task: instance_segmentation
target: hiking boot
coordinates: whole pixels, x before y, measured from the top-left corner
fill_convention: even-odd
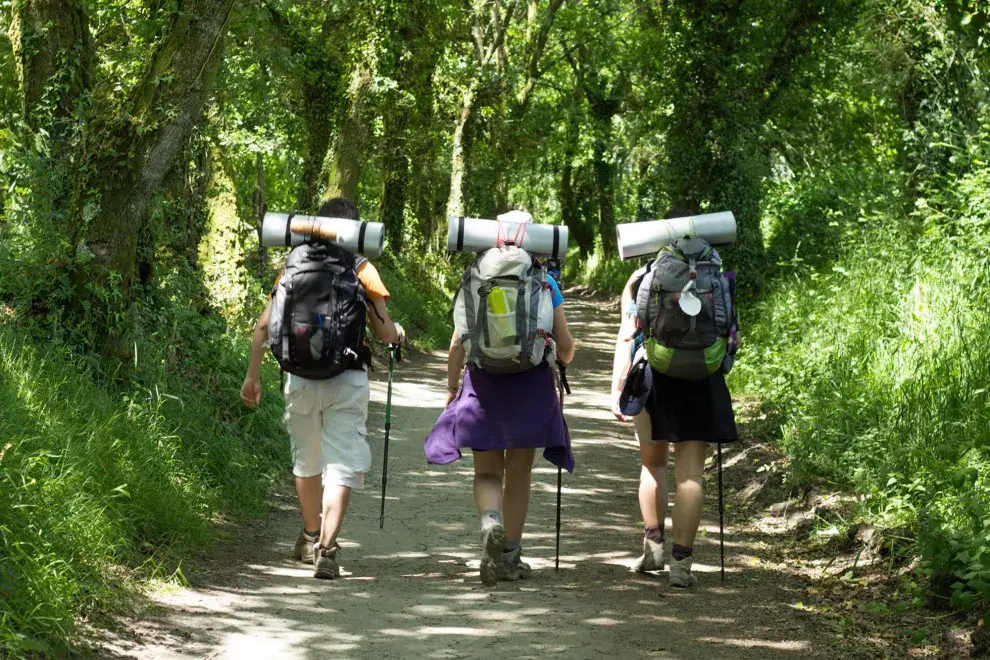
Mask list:
[[[687,588],[694,587],[697,583],[697,578],[691,572],[693,560],[693,556],[688,556],[681,560],[671,559],[669,574],[669,586],[679,588]]]
[[[315,544],[313,549],[315,556],[314,567],[315,565],[314,577],[318,579],[334,579],[340,576],[340,570],[337,561],[337,555],[340,549],[339,545],[335,544],[332,548],[328,548]]]
[[[648,538],[644,537],[643,542],[643,553],[635,562],[632,569],[637,572],[662,571],[664,568],[664,547],[662,542],[658,543]]]
[[[483,551],[480,564],[480,574],[482,583],[486,586],[494,586],[499,581],[499,565],[502,555],[502,551],[506,538],[504,527],[500,523],[496,523],[482,531],[482,539]]]
[[[503,551],[500,560],[498,568],[498,579],[504,581],[517,581],[523,579],[527,579],[531,577],[532,570],[529,565],[521,561],[521,548],[517,547],[509,551]]]
[[[308,564],[313,564],[315,555],[314,550],[314,546],[318,540],[318,535],[311,536],[306,533],[305,529],[301,530],[294,547],[294,557],[298,560]]]

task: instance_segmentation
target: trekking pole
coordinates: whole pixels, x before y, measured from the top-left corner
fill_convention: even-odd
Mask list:
[[[556,542],[555,565],[555,571],[559,571],[560,529],[561,531],[561,502],[562,480],[562,468],[558,465],[557,484],[556,521]],[[560,377],[559,382],[558,391],[561,409],[563,415],[564,393],[570,394],[570,389],[566,379],[566,366],[558,360],[557,365]]]
[[[719,508],[720,544],[721,581],[725,582],[724,540],[724,528],[723,511],[724,513],[723,496],[722,467],[722,456],[721,443],[718,443],[717,448],[718,474]]]
[[[559,571],[560,532],[561,526],[561,501],[562,479],[562,468],[558,466],[557,483],[556,522],[556,539],[555,562],[555,572]]]
[[[382,492],[381,496],[380,529],[383,529],[385,516],[385,496],[387,480],[388,450],[391,420],[391,403],[394,363],[396,359],[401,363],[401,345],[392,344],[389,348],[389,363],[388,382],[386,406],[385,419],[385,439],[383,457]]]

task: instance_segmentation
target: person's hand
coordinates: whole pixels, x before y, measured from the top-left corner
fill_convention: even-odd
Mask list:
[[[611,406],[611,410],[614,416],[620,421],[625,422],[630,419],[621,412],[619,403],[621,392],[619,391],[614,391],[612,397]]]
[[[444,407],[448,407],[453,401],[457,395],[457,388],[452,391],[449,387],[448,390]]]
[[[240,392],[241,398],[243,403],[250,408],[254,408],[260,402],[261,396],[261,384],[259,378],[248,376],[245,379]]]
[[[401,345],[406,342],[406,333],[404,329],[400,323],[394,321],[394,325],[398,338],[396,344]]]

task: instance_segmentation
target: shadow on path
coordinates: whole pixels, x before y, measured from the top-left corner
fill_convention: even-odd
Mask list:
[[[446,467],[426,466],[421,442],[440,413],[445,392],[445,355],[418,356],[396,369],[385,530],[378,526],[385,373],[376,373],[368,434],[376,457],[365,490],[356,493],[342,539],[343,580],[316,582],[307,568],[289,558],[300,523],[291,497],[281,498],[267,520],[244,525],[233,547],[222,548],[217,563],[192,578],[194,588],[157,597],[158,612],[139,625],[139,642],[119,642],[115,652],[126,658],[461,658],[502,657],[517,660],[548,657],[585,658],[803,658],[828,656],[807,617],[789,606],[804,595],[799,583],[761,564],[764,541],[726,530],[727,581],[719,582],[716,494],[712,478],[707,489],[708,506],[696,550],[697,590],[669,590],[664,573],[659,577],[628,572],[640,549],[642,529],[637,506],[638,450],[630,425],[617,423],[606,408],[617,315],[611,302],[581,298],[568,300],[568,318],[579,341],[578,356],[568,373],[573,392],[565,404],[574,443],[577,471],[564,477],[560,572],[553,571],[556,469],[538,457],[523,552],[535,570],[532,580],[484,588],[477,577],[478,523],[471,496],[471,457]]]

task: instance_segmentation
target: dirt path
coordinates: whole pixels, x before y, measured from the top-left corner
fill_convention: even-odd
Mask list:
[[[535,570],[533,579],[484,589],[477,578],[478,523],[472,500],[470,457],[446,467],[426,467],[421,443],[441,410],[445,388],[443,355],[421,356],[400,366],[394,391],[386,526],[380,532],[378,522],[385,386],[383,373],[376,376],[369,427],[375,459],[367,490],[357,492],[342,535],[344,579],[327,583],[312,579],[310,570],[289,558],[300,523],[291,498],[277,503],[268,519],[241,528],[239,542],[222,549],[223,564],[192,579],[197,587],[158,597],[155,615],[141,624],[140,640],[116,649],[127,658],[483,658],[652,658],[677,659],[825,657],[825,648],[810,622],[789,606],[803,595],[798,584],[759,559],[767,550],[762,541],[730,529],[726,539],[727,581],[720,584],[718,573],[718,533],[714,469],[706,483],[708,504],[695,556],[700,587],[688,592],[668,589],[665,574],[658,578],[628,572],[640,547],[641,529],[637,503],[638,449],[629,426],[616,423],[606,408],[616,316],[613,305],[600,301],[570,298],[567,313],[579,342],[578,356],[569,373],[573,394],[565,404],[577,461],[576,473],[564,476],[561,569],[553,570],[556,469],[538,457],[523,551]]]

